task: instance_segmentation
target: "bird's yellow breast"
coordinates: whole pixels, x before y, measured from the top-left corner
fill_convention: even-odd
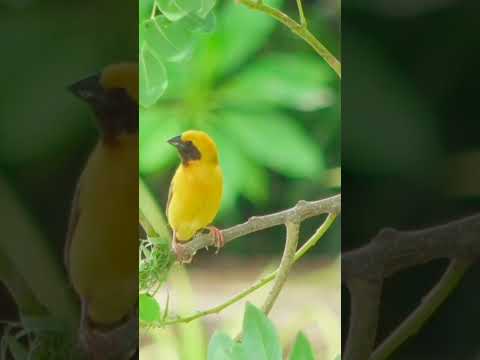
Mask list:
[[[223,191],[223,175],[220,166],[213,163],[193,162],[186,166],[182,165],[178,168],[172,181],[171,196],[170,202],[167,211],[167,215],[170,225],[175,231],[177,240],[185,242],[189,240],[200,230],[211,224],[219,210]]]
[[[99,144],[93,152],[81,177],[78,199],[79,217],[73,233],[70,251],[70,276],[75,289],[88,303],[91,317],[95,322],[108,323],[120,320],[137,301],[138,281],[138,144],[138,135],[131,135],[112,145]]]

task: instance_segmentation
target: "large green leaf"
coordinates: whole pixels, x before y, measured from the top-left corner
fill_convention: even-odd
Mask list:
[[[163,169],[171,164],[176,157],[176,151],[166,141],[172,137],[180,134],[185,124],[181,120],[177,111],[159,106],[155,106],[147,109],[141,109],[140,114],[140,129],[139,134],[140,138],[139,151],[139,166],[141,174],[149,174]]]
[[[250,304],[247,304],[246,307],[243,326],[243,340],[242,344],[245,354],[248,359],[265,360],[282,360],[282,351],[278,335],[272,323],[261,310]]]
[[[221,332],[215,332],[210,341],[208,347],[208,355],[207,360],[232,360],[232,353],[235,342],[227,335]]]
[[[234,69],[243,63],[263,46],[270,35],[275,25],[275,20],[264,14],[253,11],[233,1],[228,1],[221,11],[219,17],[216,31],[209,39],[206,45],[202,50],[201,59],[203,63],[202,69],[208,71],[214,66],[216,70],[215,75],[219,76]],[[280,8],[284,0],[269,0],[268,4],[274,7]]]
[[[232,140],[237,142],[243,151],[256,161],[284,175],[297,178],[317,178],[321,176],[324,168],[323,154],[319,145],[314,142],[294,119],[280,113],[272,112],[242,112],[224,111],[221,116],[224,120],[222,126]]]
[[[292,351],[290,355],[289,360],[315,360],[314,352],[308,340],[304,334],[301,331],[297,336]]]
[[[328,82],[332,80],[332,73],[324,61],[314,55],[298,54],[276,53],[264,57],[258,60],[237,76],[223,89],[222,97],[225,102],[237,105],[252,105],[264,103],[285,107],[290,107],[297,110],[306,111],[312,111],[330,105],[333,99],[333,93],[328,87]]]
[[[147,323],[151,323],[155,322],[160,321],[161,317],[160,307],[156,300],[151,296],[147,294],[139,294],[139,315],[140,321]]]
[[[268,176],[264,168],[259,166],[249,159],[238,145],[231,141],[230,135],[224,132],[221,127],[209,127],[205,129],[213,138],[217,144],[220,156],[220,161],[224,175],[224,185],[223,208],[230,209],[233,207],[238,194],[243,194],[246,198],[255,203],[260,203],[264,201],[268,198]]]

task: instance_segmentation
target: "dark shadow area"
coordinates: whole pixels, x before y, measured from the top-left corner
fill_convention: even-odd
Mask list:
[[[480,123],[478,119],[478,54],[480,47],[476,29],[480,7],[476,1],[409,1],[405,2],[383,1],[343,1],[342,16],[342,54],[343,59],[342,114],[342,251],[346,252],[364,245],[382,229],[388,227],[402,231],[424,229],[480,213]],[[478,304],[480,293],[478,278],[480,269],[478,260],[468,271],[457,288],[421,330],[400,347],[389,359],[476,359],[480,351],[477,332],[480,315]],[[417,307],[426,293],[438,280],[443,273],[447,262],[443,260],[408,269],[386,280],[383,287],[376,344],[385,339],[410,311]],[[342,288],[342,341],[346,341],[349,322],[351,297],[346,288]]]

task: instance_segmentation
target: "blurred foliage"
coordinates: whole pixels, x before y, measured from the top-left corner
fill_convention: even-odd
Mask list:
[[[319,184],[328,183],[325,174],[327,162],[323,145],[306,131],[318,123],[322,114],[326,116],[321,120],[339,124],[338,113],[324,111],[337,107],[335,75],[322,60],[310,51],[291,53],[286,49],[272,49],[270,43],[276,24],[273,19],[240,6],[232,2],[224,3],[218,12],[216,32],[203,37],[191,58],[181,63],[172,63],[169,69],[169,85],[161,99],[152,106],[141,108],[140,145],[140,172],[149,179],[171,168],[176,162],[176,152],[166,143],[167,139],[191,128],[206,130],[213,138],[219,147],[225,182],[223,213],[232,213],[240,196],[255,204],[266,205],[272,194],[271,186],[273,173],[290,180],[306,180]],[[269,5],[282,7],[282,0],[274,0]],[[333,186],[340,186],[337,181]]]

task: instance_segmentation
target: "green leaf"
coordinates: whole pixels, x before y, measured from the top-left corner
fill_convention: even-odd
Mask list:
[[[228,1],[221,11],[218,20],[216,32],[210,37],[206,46],[202,49],[201,62],[205,65],[201,68],[207,70],[214,65],[216,69],[216,75],[219,76],[234,69],[243,63],[263,46],[275,27],[275,20],[264,14],[253,11],[233,1]],[[281,7],[283,0],[272,0],[267,3],[276,8]]]
[[[263,312],[254,306],[248,303],[246,307],[243,326],[243,340],[242,345],[245,355],[248,359],[265,360],[282,360],[282,351],[278,335],[271,321],[267,318]]]
[[[147,323],[152,323],[158,321],[160,321],[161,317],[161,313],[159,304],[157,302],[154,298],[147,294],[139,294],[139,315],[140,321]]]
[[[171,138],[180,134],[185,125],[181,120],[178,113],[174,110],[158,106],[140,110],[140,126],[139,135],[140,139],[139,150],[139,169],[142,174],[150,174],[166,168],[176,159],[176,152],[166,141]]]
[[[235,342],[226,334],[219,331],[215,332],[210,340],[208,347],[208,355],[207,360],[228,360],[232,359],[232,353]]]
[[[301,332],[297,336],[292,351],[290,355],[289,360],[315,360],[314,352],[306,336]]]
[[[168,83],[166,71],[162,61],[151,50],[145,43],[140,52],[139,62],[140,64],[139,73],[139,95],[140,99],[139,101],[142,106],[147,107],[152,106],[160,97],[164,92],[167,87]]]
[[[182,18],[192,13],[196,14],[201,17],[206,17],[210,12],[215,4],[216,0],[156,0],[156,3],[161,12],[171,21],[177,21]]]
[[[197,26],[189,19],[184,19],[174,22],[169,21],[164,15],[158,15],[145,21],[141,25],[143,36],[143,40],[148,44],[148,48],[161,60],[166,61],[178,62],[190,57],[193,48],[194,40],[191,30]]]
[[[235,105],[255,105],[262,103],[291,108],[302,111],[313,111],[331,105],[333,100],[333,93],[328,87],[328,82],[332,80],[332,73],[324,61],[314,55],[277,53],[265,56],[254,63],[241,73],[225,87],[222,100]]]
[[[295,120],[285,115],[271,111],[269,112],[246,113],[226,111],[221,114],[223,120],[223,129],[227,132],[232,141],[236,140],[243,151],[250,157],[259,163],[287,176],[295,178],[317,178],[321,176],[324,169],[324,163],[323,154],[320,148],[307,134]]]

